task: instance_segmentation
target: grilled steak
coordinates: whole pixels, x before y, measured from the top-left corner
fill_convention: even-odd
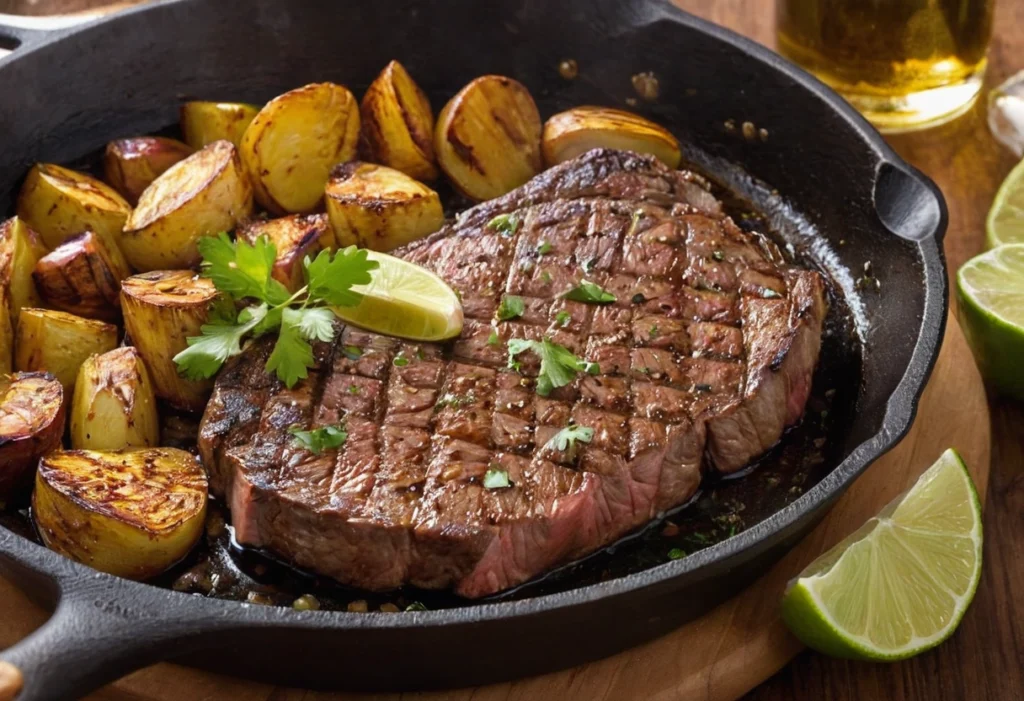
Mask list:
[[[696,494],[704,467],[731,473],[770,447],[802,414],[818,355],[825,302],[820,275],[786,264],[770,242],[741,231],[724,213],[702,178],[635,153],[596,150],[549,170],[510,194],[470,209],[439,232],[397,253],[438,273],[461,294],[467,322],[460,338],[446,345],[414,344],[339,326],[335,342],[315,347],[317,369],[290,391],[263,370],[270,346],[259,341],[222,371],[204,417],[199,444],[215,492],[228,500],[238,542],[267,549],[296,564],[358,587],[380,590],[408,584],[429,588],[452,588],[468,598],[499,592],[609,543]],[[536,392],[537,358],[524,352],[519,370],[508,368],[507,340],[547,338],[600,367],[543,397]],[[290,426],[315,427],[344,422],[349,436],[343,447],[317,456],[298,446],[288,432]],[[568,301],[560,296],[586,278],[616,296],[611,304]],[[569,424],[593,429],[592,441],[560,447],[550,439]],[[495,319],[503,294],[523,297],[523,315],[500,322]],[[510,487],[486,488],[483,483],[488,470],[507,474]]]

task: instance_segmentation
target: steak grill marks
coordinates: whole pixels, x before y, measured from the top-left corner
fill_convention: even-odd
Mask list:
[[[383,590],[406,583],[481,596],[516,585],[557,564],[589,553],[691,497],[698,487],[705,446],[720,469],[735,470],[776,441],[784,426],[800,418],[817,354],[824,304],[818,275],[785,267],[774,247],[739,230],[695,178],[633,154],[596,151],[547,172],[514,193],[470,210],[449,227],[399,253],[442,276],[462,297],[466,321],[462,336],[449,346],[407,343],[340,326],[335,343],[316,347],[317,369],[291,391],[261,370],[269,349],[261,343],[222,373],[202,426],[201,447],[216,492],[227,495],[239,542],[268,548],[303,566],[357,586]],[[535,393],[538,358],[522,353],[520,374],[508,369],[506,343],[510,338],[546,338],[601,366],[597,376],[584,375],[545,398]],[[287,431],[292,424],[314,428],[344,421],[350,437],[341,450],[315,456],[294,445]],[[615,295],[615,303],[598,305],[566,300],[562,294],[587,279]],[[548,446],[552,437],[570,423],[594,429],[593,438],[570,452]],[[520,317],[499,321],[494,317],[504,294],[522,297],[524,310]],[[512,487],[486,490],[481,484],[488,469],[507,471]],[[773,352],[772,367],[753,366],[747,356]],[[501,214],[511,214],[514,227],[488,225]]]

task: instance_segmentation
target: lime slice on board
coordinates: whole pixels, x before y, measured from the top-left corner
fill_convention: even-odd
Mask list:
[[[420,341],[439,341],[455,337],[461,332],[463,324],[463,311],[458,296],[443,280],[431,271],[401,259],[382,253],[370,251],[367,256],[380,264],[369,284],[353,287],[354,291],[362,293],[364,297],[358,305],[351,307],[335,307],[334,311],[338,317],[345,321],[374,332]]]
[[[962,266],[956,275],[961,325],[983,376],[1003,393],[1024,400],[1024,289],[1024,243],[1005,245],[977,256]]]
[[[967,470],[958,454],[951,448],[923,474],[908,492],[894,500],[876,517],[815,561],[788,586],[782,602],[782,617],[790,628],[806,645],[829,655],[858,659],[879,660],[903,659],[935,646],[952,634],[974,596],[982,566],[982,526],[980,502]]]
[[[989,247],[993,248],[1002,244],[1015,243],[1024,243],[1024,160],[1011,171],[1004,181],[996,195],[986,221],[987,239]]]

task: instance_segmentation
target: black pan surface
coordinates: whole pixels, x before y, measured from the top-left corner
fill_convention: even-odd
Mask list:
[[[341,5],[323,0],[173,0],[139,8],[83,28],[47,35],[0,27],[0,45],[24,44],[0,63],[0,214],[10,210],[22,176],[35,161],[72,162],[118,136],[155,132],[173,123],[182,98],[262,101],[305,82],[333,80],[360,92],[389,60],[399,58],[431,96],[435,109],[477,74],[503,73],[528,85],[545,116],[578,103],[631,107],[664,124],[687,144],[687,159],[765,218],[765,227],[832,279],[839,311],[823,368],[837,357],[859,369],[859,382],[842,384],[841,413],[819,447],[810,433],[787,438],[780,450],[800,453],[821,448],[821,465],[789,496],[748,514],[739,529],[722,528],[722,541],[677,560],[653,557],[623,568],[628,543],[592,569],[565,573],[500,600],[406,614],[307,612],[193,596],[103,575],[63,559],[7,528],[0,528],[0,571],[57,612],[46,626],[0,657],[20,667],[27,678],[23,699],[69,698],[157,659],[182,658],[189,663],[292,685],[365,689],[414,689],[471,685],[562,668],[606,655],[664,633],[740,590],[796,542],[860,473],[907,431],[942,338],[947,300],[946,277],[940,242],[946,223],[945,205],[935,185],[896,156],[864,121],[824,86],[761,47],[655,0],[494,0],[362,0]],[[637,105],[631,77],[647,70],[658,76],[660,97]],[[566,82],[556,68],[566,58],[578,61],[578,79]],[[864,284],[866,262],[882,288]],[[739,482],[771,475],[769,464]],[[815,386],[822,397],[828,378]]]

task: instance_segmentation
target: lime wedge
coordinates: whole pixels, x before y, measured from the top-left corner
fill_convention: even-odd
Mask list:
[[[1024,310],[1024,243],[1005,245],[977,256],[962,266],[957,275],[957,285],[961,325],[983,376],[1002,393],[1024,400]]]
[[[982,527],[980,503],[968,472],[958,454],[950,448],[918,480],[912,488],[883,509],[880,514],[815,561],[790,584],[782,601],[782,615],[789,628],[807,645],[826,654],[856,659],[894,660],[907,658],[937,645],[952,634],[973,598],[980,574],[982,559]]]
[[[1011,171],[1004,181],[996,195],[986,221],[987,239],[989,247],[993,248],[1002,244],[1015,243],[1024,243],[1024,160]]]
[[[365,296],[355,307],[335,307],[334,311],[342,320],[371,331],[418,341],[440,341],[458,336],[463,327],[463,311],[458,296],[442,279],[429,270],[387,254],[371,251],[368,256],[370,260],[378,261],[380,267],[374,273],[371,283],[352,288]]]

